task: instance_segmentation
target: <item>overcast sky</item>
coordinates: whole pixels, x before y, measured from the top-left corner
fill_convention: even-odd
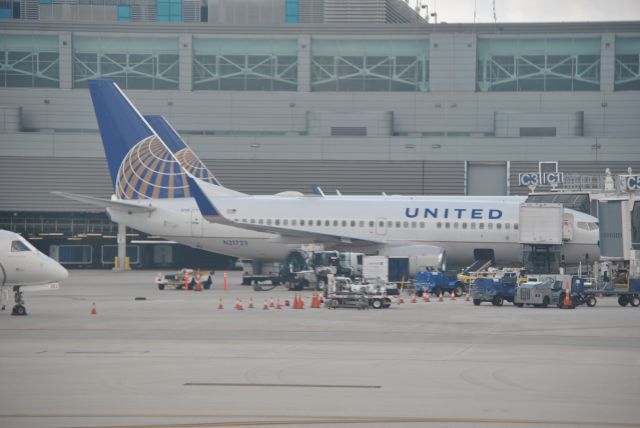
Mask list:
[[[495,9],[498,22],[549,22],[572,21],[607,21],[640,20],[640,0],[495,0]],[[449,23],[464,22],[474,22],[474,8],[476,12],[476,22],[493,22],[493,0],[421,0],[422,4],[428,5],[429,14],[436,11],[438,16],[438,22],[444,21]],[[410,0],[410,4],[414,6],[419,0]],[[429,20],[433,23],[433,17]]]

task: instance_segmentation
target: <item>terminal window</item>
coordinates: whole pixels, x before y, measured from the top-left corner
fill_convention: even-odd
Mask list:
[[[193,40],[193,90],[274,91],[297,91],[298,62],[297,57],[297,39],[222,39],[200,37]]]
[[[427,39],[413,40],[373,40],[314,38],[312,42],[311,85],[312,91],[330,91],[421,92],[428,91],[428,66],[429,44]]]
[[[482,92],[489,91],[600,91],[600,57],[601,45],[600,38],[576,38],[511,39],[495,38],[482,38],[478,39],[477,60],[477,90]]]
[[[129,5],[118,5],[117,10],[117,15],[118,21],[130,21],[131,19],[131,6]]]
[[[182,0],[157,0],[157,9],[156,18],[158,22],[182,22]]]
[[[59,87],[60,74],[59,69],[58,36],[19,35],[0,34],[0,83],[0,87],[47,87],[54,88]]]
[[[74,38],[73,69],[73,82],[74,88],[85,88],[89,79],[108,77],[113,80],[123,89],[178,89],[179,79],[179,68],[178,37],[139,38],[135,37],[90,37],[78,36]]]
[[[640,90],[640,37],[618,37],[615,42],[616,46],[615,61],[615,91]]]

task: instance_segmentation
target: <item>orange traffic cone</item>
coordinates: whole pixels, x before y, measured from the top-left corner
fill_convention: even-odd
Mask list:
[[[268,299],[264,299],[263,310],[269,310],[269,306],[267,300]]]
[[[270,301],[269,307],[271,308],[275,308],[274,298],[272,297],[271,296]]]
[[[404,300],[402,296],[402,294],[399,294],[398,300],[398,304],[404,304]]]
[[[281,306],[280,301],[278,297],[276,305],[276,309],[282,309],[282,304]]]
[[[455,293],[452,289],[450,292],[450,301],[454,301],[456,300],[455,297]]]
[[[441,290],[440,292],[438,302],[443,302],[444,300],[443,296],[443,292]]]
[[[244,309],[243,306],[242,302],[240,298],[237,298],[236,304],[235,307],[237,310],[242,311]]]
[[[252,297],[250,297],[249,306],[248,304],[248,309],[254,309],[254,306]]]
[[[93,303],[92,306],[90,313],[92,315],[97,315],[97,312],[95,303]]]
[[[470,292],[471,291],[467,290],[465,301],[468,302],[472,301],[471,300],[470,296]]]
[[[218,309],[220,310],[224,309],[223,302],[222,303],[222,298],[219,298],[219,300]]]
[[[313,295],[311,305],[310,307],[313,309],[319,309],[320,307],[320,300],[319,293],[313,293]]]
[[[299,307],[298,294],[296,293],[295,292],[292,305],[292,309],[299,309]]]
[[[568,290],[566,290],[563,302],[563,307],[568,309],[572,309],[573,307],[573,306],[570,295],[570,291]]]
[[[423,291],[423,302],[428,303],[430,302],[429,292],[427,291]]]
[[[413,293],[410,301],[412,303],[417,303],[417,298],[415,293]]]

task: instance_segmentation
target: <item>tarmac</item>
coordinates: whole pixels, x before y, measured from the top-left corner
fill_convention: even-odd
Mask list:
[[[0,315],[0,377],[2,381],[0,400],[0,427],[143,427],[306,426],[463,427],[528,426],[561,427],[640,427],[640,308],[620,307],[615,298],[600,299],[595,308],[579,307],[575,309],[498,307],[485,303],[477,307],[464,299],[411,303],[407,294],[403,305],[395,303],[387,310],[309,309],[310,291],[304,291],[305,310],[262,308],[265,300],[293,300],[294,293],[280,287],[262,293],[240,284],[240,272],[229,272],[229,290],[224,292],[222,273],[217,271],[211,291],[158,290],[154,282],[157,271],[118,272],[74,269],[59,290],[25,293],[27,317],[10,316],[10,304]],[[244,311],[233,309],[237,298],[242,298]],[[256,309],[247,309],[251,297]],[[225,309],[217,309],[221,298]],[[94,302],[97,314],[90,314]]]

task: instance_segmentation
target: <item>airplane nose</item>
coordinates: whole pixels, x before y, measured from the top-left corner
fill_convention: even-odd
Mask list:
[[[54,280],[58,281],[63,280],[68,278],[69,274],[66,268],[57,263],[55,263],[54,270],[54,275],[56,279]]]

